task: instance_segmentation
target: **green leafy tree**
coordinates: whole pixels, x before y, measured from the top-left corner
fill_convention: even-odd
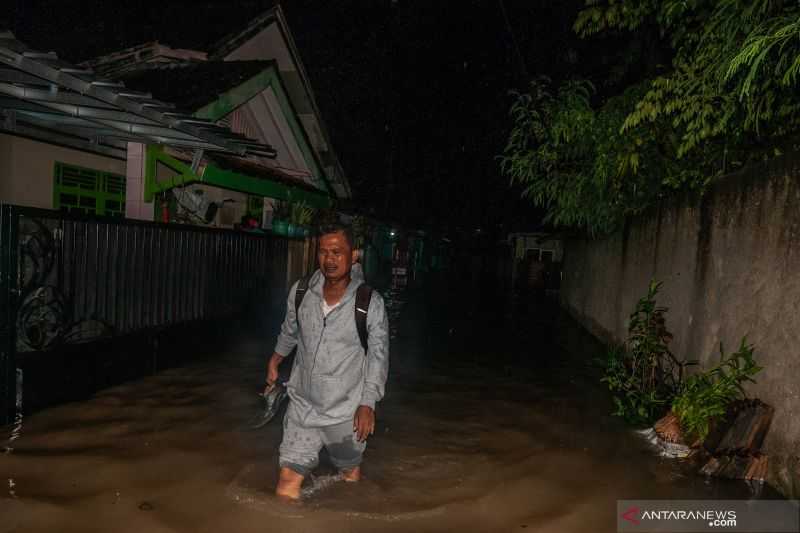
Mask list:
[[[592,234],[600,234],[615,230],[626,216],[639,213],[661,194],[660,180],[674,165],[673,158],[665,156],[670,152],[669,147],[659,140],[658,128],[651,124],[623,129],[623,125],[630,111],[646,90],[644,85],[633,86],[620,95],[609,99],[597,110],[589,102],[595,88],[587,81],[569,81],[555,91],[547,78],[532,81],[529,92],[517,94],[511,109],[513,127],[503,154],[500,159],[501,170],[512,182],[523,186],[523,194],[539,206],[546,208],[546,221],[555,225],[585,228]]]
[[[529,92],[517,95],[511,111],[512,131],[501,161],[502,170],[513,182],[525,185],[525,193],[538,205],[546,208],[550,222],[584,228],[593,234],[615,230],[626,216],[640,212],[671,191],[691,189],[702,192],[711,181],[752,161],[763,160],[800,147],[800,98],[797,87],[800,64],[800,3],[772,0],[590,0],[576,18],[575,31],[583,37],[629,33],[634,37],[656,34],[671,51],[672,61],[660,66],[660,73],[624,88],[621,93],[594,107],[589,104],[590,87],[583,82],[570,82],[554,91],[535,81]]]
[[[648,90],[625,121],[624,128],[636,127],[644,123],[667,119],[678,138],[676,156],[685,160],[684,169],[672,178],[676,183],[703,178],[705,182],[749,162],[781,153],[785,148],[795,148],[798,126],[798,100],[794,86],[800,55],[800,42],[796,43],[798,10],[797,3],[762,0],[749,1],[733,0],[710,1],[610,2],[593,2],[578,18],[575,29],[583,35],[628,28],[635,24],[655,25],[669,40],[674,52],[671,68],[653,80]],[[629,3],[637,4],[636,15],[628,18],[612,15]]]

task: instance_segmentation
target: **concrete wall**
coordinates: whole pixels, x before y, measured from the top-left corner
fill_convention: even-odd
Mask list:
[[[769,453],[781,456],[800,456],[800,156],[794,154],[752,170],[726,177],[701,200],[687,197],[664,205],[629,223],[624,230],[608,238],[593,241],[573,240],[566,244],[562,303],[595,334],[606,340],[622,340],[626,335],[626,321],[637,300],[644,295],[651,277],[664,283],[658,302],[668,307],[667,326],[674,333],[673,352],[689,359],[700,359],[705,368],[717,361],[720,340],[728,353],[735,350],[744,335],[755,345],[756,360],[764,369],[747,389],[750,395],[759,397],[776,408],[776,415],[764,449]]]
[[[126,171],[126,161],[49,144],[14,135],[0,134],[0,202],[49,209],[53,209],[54,164],[60,162],[125,175]]]

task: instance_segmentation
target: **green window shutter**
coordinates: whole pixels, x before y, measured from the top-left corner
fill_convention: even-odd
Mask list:
[[[124,217],[125,211],[126,180],[125,176],[57,162],[55,166],[54,179],[54,208],[63,211],[102,216]]]
[[[124,218],[125,214],[126,180],[125,176],[108,173],[103,173],[103,187],[104,211],[105,215],[115,217]]]

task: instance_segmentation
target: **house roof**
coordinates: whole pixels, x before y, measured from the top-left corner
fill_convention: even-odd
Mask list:
[[[294,67],[297,71],[302,87],[302,93],[291,91],[293,103],[298,109],[308,108],[314,115],[319,132],[324,140],[322,145],[316,145],[317,157],[333,167],[333,173],[324,172],[325,178],[333,188],[338,197],[351,197],[352,193],[347,179],[336,154],[332,147],[331,138],[324,120],[316,102],[312,86],[280,4],[276,2],[274,6],[264,11],[252,19],[248,24],[225,36],[207,50],[209,59],[224,59],[241,47],[248,41],[267,29],[270,25],[275,24],[280,32],[291,57]]]
[[[321,194],[320,190],[310,185],[301,177],[293,175],[285,169],[281,169],[269,167],[254,161],[222,154],[213,154],[208,158],[228,170],[263,179],[269,179],[285,185],[294,187],[314,193]]]
[[[123,83],[98,77],[92,72],[62,60],[54,53],[43,53],[29,48],[8,32],[0,32],[0,98],[1,130],[30,136],[118,156],[124,156],[125,143],[130,141],[178,146],[247,155],[274,157],[275,151],[271,146],[242,136],[212,122],[179,111],[171,104],[156,99],[150,94],[129,89]]]
[[[277,109],[257,105],[249,110],[255,120],[264,122],[258,129],[261,134],[268,135],[263,140],[273,140],[281,154],[273,163],[275,168],[280,168],[295,179],[306,180],[321,190],[330,190],[330,184],[299,117],[290,103],[275,61],[252,61],[149,63],[140,64],[140,70],[129,71],[120,77],[129,87],[151,90],[153,94],[161,99],[179,101],[194,112],[194,116],[216,121],[223,120],[235,110],[251,101],[266,102],[257,96],[269,88],[283,117],[276,117]]]
[[[238,32],[277,4],[277,0],[207,0],[200,2],[193,0],[171,0],[167,2],[73,2],[67,3],[36,1],[25,1],[25,17],[19,17],[12,30],[23,40],[43,50],[58,50],[66,58],[78,62],[143,43],[158,40],[172,47],[209,51],[226,36]],[[71,31],[63,31],[68,26]]]
[[[273,23],[280,20],[280,10],[277,5],[260,13],[244,24],[223,36],[218,40],[210,45],[206,50],[210,55],[212,59],[223,58]]]
[[[127,73],[119,79],[127,86],[135,90],[150,91],[155,98],[167,101],[180,102],[182,106],[194,112],[206,105],[218,99],[220,95],[240,85],[259,73],[274,65],[273,61],[254,61],[212,62],[199,61],[195,62],[152,64],[143,69]]]
[[[311,118],[303,116],[304,127],[320,134],[312,136],[316,158],[324,163],[324,177],[331,182],[338,197],[351,196],[350,187],[332,146],[331,138],[315,101],[311,86],[278,0],[239,0],[233,3],[221,0],[206,0],[201,3],[191,0],[124,2],[54,3],[41,0],[27,0],[24,4],[25,17],[17,17],[15,31],[24,39],[43,49],[56,49],[65,57],[78,62],[87,61],[93,68],[113,78],[123,72],[111,72],[115,68],[127,69],[127,63],[116,56],[127,54],[125,61],[142,62],[137,53],[167,53],[169,61],[179,56],[179,62],[187,59],[188,55],[207,52],[207,58],[212,60],[223,59],[250,39],[273,24],[277,24],[299,75],[301,87],[290,90],[292,103],[301,113],[314,114]],[[208,97],[209,91],[201,90],[203,97]],[[64,32],[63,27],[69,27],[71,32]]]

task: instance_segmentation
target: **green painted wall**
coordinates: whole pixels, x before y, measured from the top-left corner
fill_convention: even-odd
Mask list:
[[[226,189],[259,196],[294,202],[305,202],[309,205],[316,208],[326,208],[332,206],[332,200],[329,196],[286,185],[266,179],[258,178],[223,169],[213,165],[207,165],[201,176],[193,173],[189,165],[166,154],[159,147],[148,146],[146,158],[145,177],[145,201],[152,202],[154,194],[180,186],[196,183],[211,185]],[[177,172],[176,176],[159,182],[156,178],[156,169],[159,162]]]

